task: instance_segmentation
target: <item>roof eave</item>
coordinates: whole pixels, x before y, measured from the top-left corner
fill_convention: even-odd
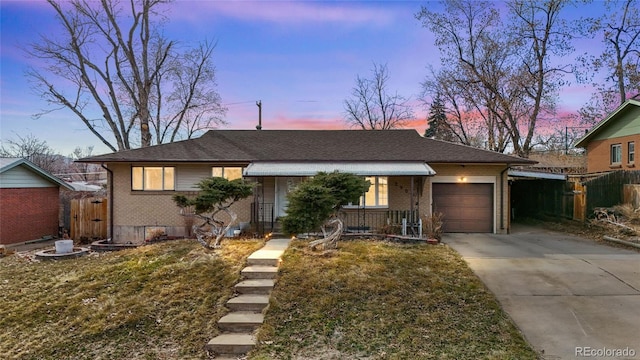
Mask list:
[[[581,138],[574,143],[574,147],[586,148],[588,143],[593,136],[597,133],[604,127],[614,118],[621,112],[629,106],[634,105],[640,107],[640,101],[629,99],[612,112],[596,125]]]

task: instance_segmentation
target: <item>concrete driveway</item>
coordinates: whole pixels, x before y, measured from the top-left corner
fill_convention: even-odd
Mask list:
[[[494,294],[529,342],[546,359],[579,359],[583,358],[614,359],[640,359],[640,253],[598,244],[592,241],[569,235],[531,227],[515,227],[511,235],[479,234],[445,234],[443,241],[461,254],[473,270]]]

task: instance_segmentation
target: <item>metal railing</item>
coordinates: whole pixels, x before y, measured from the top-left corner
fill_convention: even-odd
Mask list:
[[[273,203],[253,202],[251,206],[251,221],[254,225],[257,233],[263,236],[267,233],[272,232],[275,228],[275,209]]]
[[[401,232],[402,223],[402,219],[406,219],[410,233],[416,236],[419,231],[418,226],[420,215],[418,210],[391,210],[381,211],[360,209],[358,210],[350,210],[343,212],[342,217],[346,231],[351,232],[399,233]]]

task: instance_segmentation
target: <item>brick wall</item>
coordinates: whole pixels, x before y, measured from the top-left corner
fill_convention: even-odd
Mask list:
[[[144,226],[162,226],[167,227],[167,233],[171,235],[184,236],[186,231],[185,220],[179,213],[179,209],[173,201],[172,196],[178,193],[195,195],[195,192],[169,191],[131,191],[131,166],[127,164],[110,164],[109,168],[113,171],[114,191],[113,197],[114,215],[114,241],[124,241],[139,242],[144,241]],[[248,198],[240,201],[231,208],[238,216],[237,222],[250,222],[252,195]],[[181,168],[176,165],[176,172],[180,174]]]
[[[59,194],[59,187],[47,187],[45,188],[4,188],[0,190],[0,244],[12,244],[32,240],[39,239],[45,236],[58,236]]]
[[[411,176],[404,176],[400,177],[388,177],[389,202],[389,210],[409,210],[411,207]],[[420,214],[425,214],[429,212],[428,182],[426,179],[423,183],[422,189],[419,188],[419,176],[415,176],[413,190],[420,209]],[[418,210],[417,209],[414,203],[414,210]]]
[[[615,170],[638,170],[635,166],[635,162],[628,162],[628,143],[631,141],[635,142],[635,156],[638,157],[640,149],[640,134],[638,135],[634,135],[602,140],[594,140],[589,143],[587,149],[587,172],[592,173],[603,172]],[[611,166],[611,144],[621,144],[622,150],[622,163],[618,166]]]

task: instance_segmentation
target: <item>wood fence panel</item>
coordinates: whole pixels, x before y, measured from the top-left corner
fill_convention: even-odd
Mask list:
[[[108,207],[107,198],[103,197],[92,197],[81,199],[71,199],[71,229],[70,237],[75,240],[80,240],[81,238],[94,239],[103,239],[107,237],[107,213]]]
[[[586,186],[578,182],[574,182],[574,191],[573,189],[574,194],[573,201],[574,199],[573,216],[573,220],[586,221]]]
[[[632,205],[634,209],[640,208],[640,185],[636,184],[624,184],[623,189],[623,203],[627,204],[627,203]]]

